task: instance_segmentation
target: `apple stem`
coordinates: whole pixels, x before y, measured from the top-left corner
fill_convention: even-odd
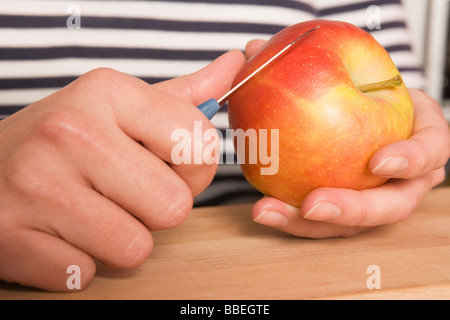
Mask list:
[[[357,87],[361,92],[365,93],[369,91],[384,89],[388,88],[402,86],[403,82],[400,76],[398,74],[397,76],[391,79],[374,83],[372,83],[361,85]]]

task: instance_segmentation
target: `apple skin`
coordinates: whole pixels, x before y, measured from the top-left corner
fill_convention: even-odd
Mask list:
[[[299,207],[308,193],[320,187],[346,188],[357,190],[372,188],[385,183],[388,179],[372,174],[368,168],[369,160],[378,149],[387,144],[409,138],[413,127],[413,106],[406,85],[362,93],[356,86],[390,79],[400,74],[388,53],[369,33],[349,23],[324,20],[313,20],[288,27],[273,36],[246,64],[235,79],[235,85],[302,34],[317,26],[321,27],[301,40],[286,54],[256,76],[229,100],[228,114],[230,127],[234,129],[256,129],[279,130],[279,171],[273,175],[261,175],[260,169],[269,165],[244,163],[240,166],[246,179],[261,192],[295,206]]]

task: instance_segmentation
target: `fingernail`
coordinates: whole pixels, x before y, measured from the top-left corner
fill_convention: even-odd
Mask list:
[[[408,161],[404,157],[398,156],[388,156],[377,166],[371,172],[380,175],[395,175],[400,173],[405,170],[408,166]]]
[[[333,221],[337,219],[341,216],[341,209],[337,206],[333,204],[326,202],[319,202],[304,215],[305,220],[306,219],[320,221]]]
[[[255,222],[268,226],[275,227],[284,227],[288,225],[288,220],[286,216],[279,212],[275,211],[267,210],[265,210],[255,218],[254,219]]]

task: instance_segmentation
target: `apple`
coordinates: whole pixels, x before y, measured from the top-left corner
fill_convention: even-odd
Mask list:
[[[369,160],[377,150],[387,144],[411,137],[413,123],[413,105],[399,72],[388,53],[369,33],[349,23],[325,20],[314,20],[287,27],[272,37],[246,64],[234,80],[237,84],[291,42],[316,26],[321,27],[302,39],[287,53],[261,72],[230,98],[228,110],[229,124],[232,129],[256,129],[279,130],[279,169],[275,175],[262,175],[260,169],[266,165],[260,161],[249,163],[245,161],[241,165],[242,172],[248,181],[263,193],[299,207],[308,193],[315,189],[323,187],[345,188],[357,190],[375,187],[385,183],[388,179],[372,174],[368,168]]]

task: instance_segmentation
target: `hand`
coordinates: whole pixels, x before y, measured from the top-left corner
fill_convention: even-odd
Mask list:
[[[173,130],[184,128],[190,132],[194,131],[194,121],[201,121],[203,131],[215,128],[195,106],[212,97],[219,98],[230,88],[235,76],[245,60],[241,51],[234,50],[220,57],[208,66],[194,74],[153,85],[149,85],[138,79],[110,69],[99,69],[89,72],[64,88],[0,122],[0,187],[0,279],[54,291],[67,291],[67,267],[74,264],[80,267],[81,289],[85,288],[94,276],[96,267],[94,258],[114,267],[131,268],[139,265],[148,257],[153,245],[151,231],[175,227],[183,221],[192,208],[193,197],[209,185],[217,169],[217,164],[171,164],[171,151],[176,142],[170,141]]]
[[[373,173],[392,179],[380,187],[360,191],[332,188],[321,188],[313,191],[306,197],[301,208],[297,208],[270,197],[264,198],[255,204],[252,212],[252,216],[256,222],[274,227],[287,233],[302,237],[319,238],[355,235],[375,226],[397,222],[407,218],[420,203],[429,190],[443,181],[445,177],[444,165],[448,161],[450,154],[450,138],[448,126],[438,104],[419,90],[410,89],[410,94],[414,104],[415,118],[413,133],[411,139],[390,144],[377,151],[370,160],[369,168]],[[261,46],[261,41],[253,41],[247,45],[246,56],[250,56]]]

